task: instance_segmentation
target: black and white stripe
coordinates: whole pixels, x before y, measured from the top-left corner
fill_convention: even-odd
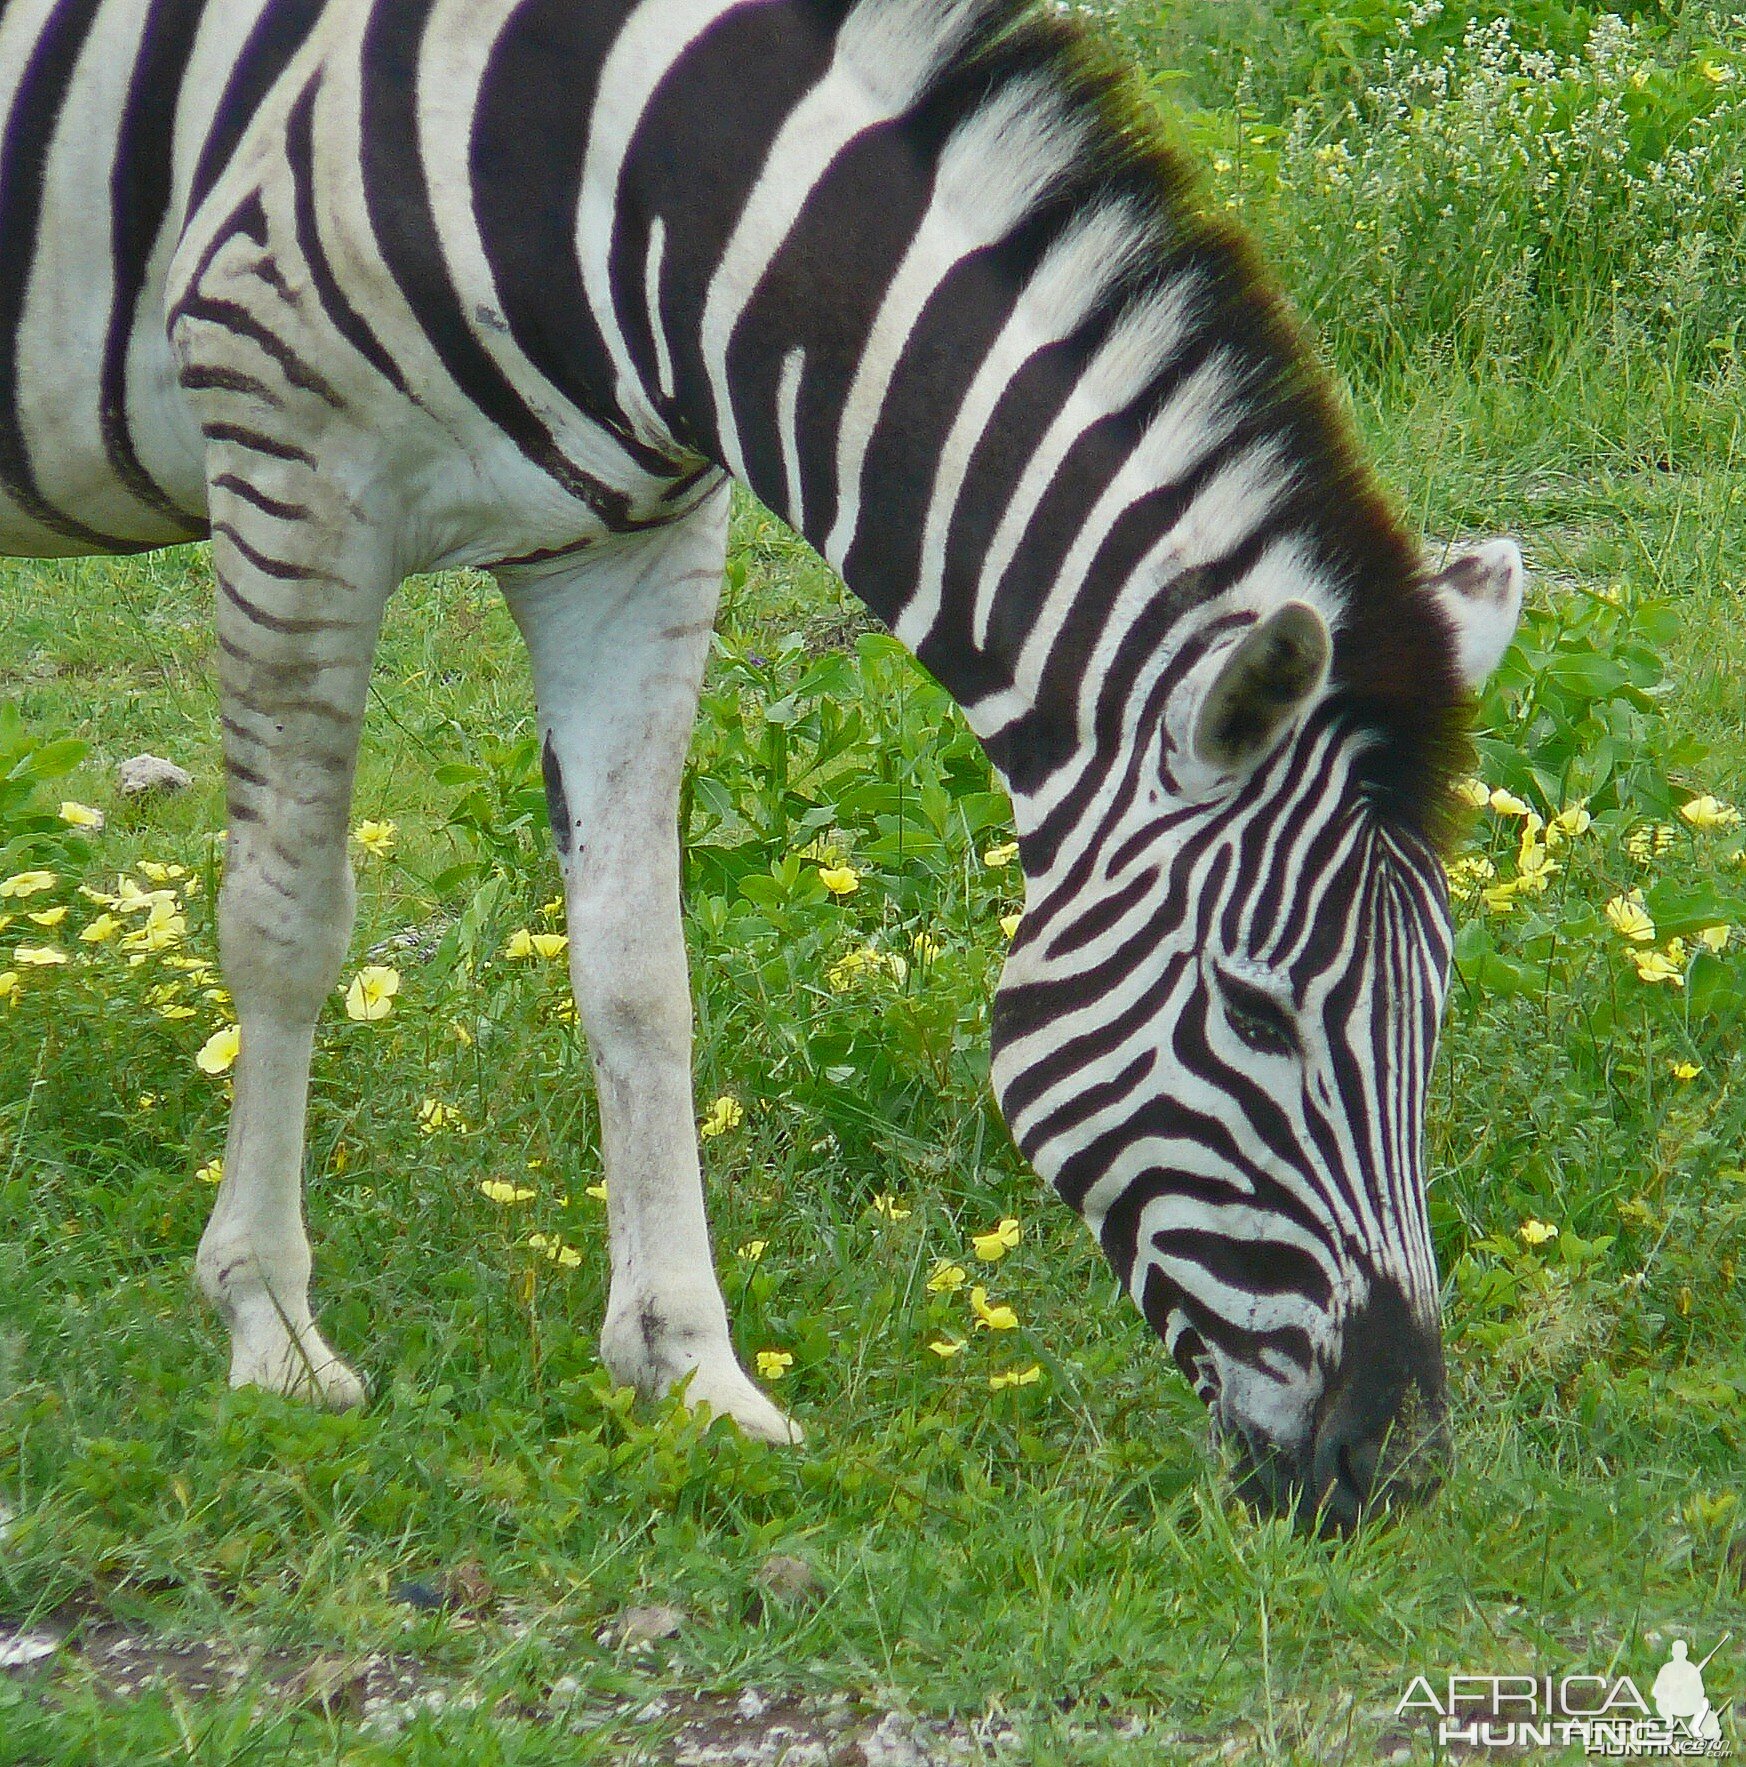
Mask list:
[[[959,699],[1013,791],[1030,894],[996,1010],[995,1086],[1021,1148],[1089,1222],[1133,1296],[1279,1496],[1293,1482],[1343,1515],[1372,1487],[1381,1437],[1414,1398],[1441,1407],[1436,1288],[1419,1165],[1420,1118],[1450,949],[1438,848],[1469,690],[1509,638],[1520,575],[1507,547],[1429,580],[1351,449],[1345,427],[1242,241],[1206,216],[1074,30],[1007,0],[8,0],[0,30],[0,540],[15,552],[128,551],[212,531],[217,563],[233,822],[262,832],[232,942],[287,938],[271,905],[311,889],[308,850],[343,801],[381,588],[409,570],[481,564],[518,583],[703,517],[727,472],[791,519]]]

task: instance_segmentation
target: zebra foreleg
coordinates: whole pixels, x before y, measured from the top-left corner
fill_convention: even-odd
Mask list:
[[[505,571],[499,576],[529,647],[540,707],[547,795],[566,888],[572,984],[593,1062],[601,1118],[611,1256],[611,1289],[602,1337],[602,1358],[617,1380],[654,1397],[689,1377],[685,1398],[733,1417],[748,1435],[779,1442],[799,1440],[799,1431],[746,1376],[735,1354],[711,1253],[693,1113],[690,994],[680,915],[677,797],[720,585],[727,507],[726,489],[668,528],[611,541],[559,571]]]
[[[354,891],[345,847],[350,796],[372,652],[393,573],[377,562],[335,561],[318,524],[300,501],[314,486],[273,482],[270,491],[243,475],[260,462],[241,459],[234,470],[214,472],[212,506],[229,836],[218,915],[222,960],[241,1032],[222,1184],[196,1260],[197,1280],[231,1331],[231,1385],[254,1385],[344,1408],[364,1399],[362,1382],[330,1349],[315,1327],[308,1299],[311,1256],[302,1215],[302,1164],[309,1065],[316,1018],[339,973],[352,928]]]

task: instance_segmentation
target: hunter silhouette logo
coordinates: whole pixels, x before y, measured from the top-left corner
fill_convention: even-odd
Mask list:
[[[1659,1672],[1652,1687],[1651,1696],[1660,1717],[1671,1726],[1682,1727],[1691,1738],[1706,1742],[1720,1741],[1721,1736],[1719,1716],[1706,1696],[1702,1672],[1719,1649],[1720,1645],[1699,1663],[1690,1663],[1688,1643],[1682,1639],[1675,1639],[1668,1663]]]
[[[1707,1655],[1694,1662],[1687,1639],[1674,1639],[1646,1699],[1632,1677],[1591,1674],[1549,1676],[1451,1673],[1438,1686],[1426,1675],[1416,1675],[1395,1710],[1395,1716],[1435,1724],[1439,1745],[1515,1749],[1580,1747],[1589,1755],[1719,1759],[1733,1754],[1733,1744],[1723,1735],[1723,1717],[1705,1691],[1704,1672],[1732,1635],[1727,1633]]]

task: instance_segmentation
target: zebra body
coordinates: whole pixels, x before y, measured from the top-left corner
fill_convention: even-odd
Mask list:
[[[219,930],[243,1036],[224,1179],[198,1273],[232,1329],[232,1378],[354,1403],[363,1389],[314,1328],[299,1195],[312,1029],[351,932],[344,829],[371,652],[387,598],[407,572],[467,565],[495,570],[531,649],[572,939],[572,973],[600,1090],[614,1272],[602,1353],[619,1378],[655,1392],[676,1382],[766,1437],[793,1429],[738,1368],[711,1262],[694,1138],[673,807],[720,582],[729,474],[788,516],[956,695],[1014,795],[1028,903],[996,1005],[995,1089],[1020,1146],[1096,1231],[1120,1276],[1248,1458],[1258,1494],[1349,1519],[1381,1477],[1383,1436],[1417,1408],[1434,1435],[1442,1402],[1436,1283],[1419,1172],[1420,1116],[1448,961],[1449,919],[1436,845],[1468,694],[1509,642],[1522,590],[1515,549],[1499,542],[1426,579],[1240,243],[1199,217],[1068,31],[995,0],[4,0],[0,48],[0,547],[20,553],[123,551],[212,534],[231,835]]]

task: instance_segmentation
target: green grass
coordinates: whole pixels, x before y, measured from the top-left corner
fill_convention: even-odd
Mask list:
[[[399,823],[393,858],[363,861],[354,968],[373,948],[404,975],[393,1018],[323,1020],[312,1109],[309,1208],[323,1326],[374,1383],[371,1408],[341,1419],[223,1387],[223,1336],[187,1283],[211,1190],[196,1173],[222,1146],[224,1090],[192,1057],[225,1014],[199,982],[105,948],[86,965],[33,973],[0,1030],[0,1495],[19,1515],[0,1549],[0,1618],[233,1644],[263,1667],[232,1695],[166,1689],[118,1703],[70,1660],[49,1679],[0,1681],[0,1762],[615,1761],[661,1727],[604,1714],[663,1690],[845,1692],[877,1709],[1007,1715],[1034,1763],[1372,1759],[1413,1673],[1630,1671],[1645,1688],[1676,1629],[1702,1653],[1732,1628],[1707,1677],[1718,1704],[1742,1691],[1746,1525],[1741,1523],[1746,1109],[1737,1079],[1746,956],[1696,957],[1683,989],[1638,982],[1600,905],[1646,885],[1664,936],[1719,918],[1743,889],[1738,832],[1692,833],[1674,813],[1695,792],[1746,799],[1746,508],[1734,383],[1641,350],[1462,365],[1426,336],[1355,381],[1358,422],[1415,523],[1434,536],[1514,532],[1536,573],[1525,637],[1484,709],[1485,776],[1550,810],[1586,794],[1596,815],[1548,891],[1495,915],[1470,902],[1429,1132],[1456,1406],[1457,1470],[1427,1509],[1338,1545],[1307,1541],[1234,1505],[1197,1408],[1073,1221],[1022,1169],[986,1097],[986,1011],[1015,880],[978,857],[1005,827],[984,766],[931,685],[871,637],[830,575],[749,504],[736,514],[733,584],[695,751],[689,867],[700,1117],[722,1093],[744,1103],[745,1121],[704,1145],[718,1253],[742,1354],[791,1353],[779,1393],[810,1431],[805,1450],[778,1452],[612,1396],[592,1350],[605,1295],[600,1174],[586,1062],[553,966],[501,955],[557,889],[529,775],[530,692],[519,644],[489,582],[460,576],[410,582],[389,616],[366,737],[356,813]],[[80,876],[103,888],[144,859],[190,867],[187,949],[206,957],[221,789],[203,553],[0,568],[0,677],[30,732],[83,734],[91,758],[52,790],[108,812]],[[346,1707],[287,1695],[272,1667],[386,1654],[466,1697],[384,1739]],[[986,1278],[1020,1329],[972,1334],[963,1297],[928,1292],[930,1272],[1007,1214],[1024,1239]],[[146,747],[190,768],[193,791],[136,807],[114,797],[114,763]],[[493,1592],[484,1616],[415,1614],[393,1591],[470,1568]],[[653,1601],[687,1611],[679,1636],[639,1656],[609,1642],[615,1615]],[[757,1598],[755,1574],[773,1551],[808,1561],[822,1598],[789,1608]],[[815,856],[834,846],[864,873],[846,904],[826,900]],[[1517,823],[1484,816],[1472,849],[1513,873]],[[584,1731],[551,1722],[543,1702],[559,1677],[576,1678]],[[864,947],[905,960],[832,987],[831,966]],[[1665,821],[1678,832],[1649,867],[1630,857],[1632,832]],[[67,876],[47,901],[70,906],[61,940],[96,914]],[[584,1254],[567,1270],[526,1248],[531,1230]],[[423,1134],[420,1105],[451,1104],[468,1127]],[[490,1178],[537,1191],[511,1208],[480,1194]],[[1036,1364],[1035,1384],[993,1393],[988,1375]],[[1558,1240],[1526,1246],[1524,1219],[1558,1225]],[[956,1334],[971,1348],[943,1362],[926,1345]]]

